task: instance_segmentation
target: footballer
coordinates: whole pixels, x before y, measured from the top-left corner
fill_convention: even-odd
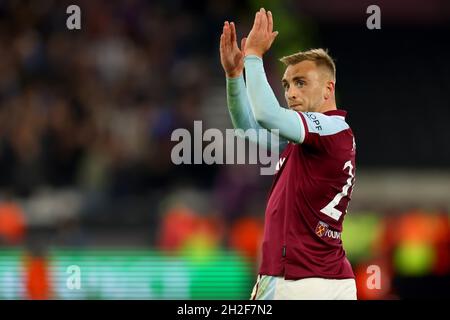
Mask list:
[[[256,283],[250,299],[335,299],[352,300],[357,298],[354,273],[345,253],[341,239],[342,225],[351,196],[355,177],[355,142],[353,133],[346,121],[346,111],[337,109],[335,98],[336,70],[335,63],[324,49],[314,49],[289,55],[280,59],[286,66],[282,80],[287,108],[281,107],[267,80],[263,64],[263,56],[270,48],[278,33],[273,31],[273,20],[271,12],[262,8],[256,13],[253,26],[247,37],[242,39],[240,50],[237,43],[235,23],[225,22],[220,40],[220,50],[221,62],[225,72],[228,108],[234,127],[245,130],[252,128],[257,129],[278,130],[281,154],[267,201],[261,263]],[[245,81],[243,75],[245,69]]]

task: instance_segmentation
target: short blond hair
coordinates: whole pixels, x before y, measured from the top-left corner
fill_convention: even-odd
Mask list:
[[[307,51],[301,51],[291,55],[282,57],[280,60],[282,62],[287,66],[296,64],[306,60],[310,61],[314,61],[317,66],[322,66],[326,68],[330,73],[334,82],[336,79],[336,67],[333,58],[329,55],[327,51],[321,48],[311,49]]]

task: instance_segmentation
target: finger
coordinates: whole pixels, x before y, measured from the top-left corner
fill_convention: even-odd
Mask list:
[[[221,36],[221,45],[224,49],[225,45],[226,35],[225,24],[224,24]]]
[[[220,51],[222,55],[223,56],[225,57],[226,56],[228,51],[225,39],[225,35],[222,34],[221,39],[220,47]]]
[[[260,29],[264,31],[266,31],[268,26],[267,15],[267,14],[264,8],[261,8],[260,13],[261,20]]]
[[[220,39],[220,49],[223,50],[225,49],[225,37],[224,33],[222,33]]]
[[[234,22],[231,22],[230,26],[231,36],[231,43],[234,44],[237,40],[236,31],[235,27]]]
[[[256,30],[260,28],[261,21],[260,18],[260,12],[258,11],[255,16],[254,22],[253,29],[257,29]]]
[[[225,21],[224,24],[224,29],[228,34],[228,32],[230,28],[229,22],[227,21]]]
[[[269,34],[271,34],[273,30],[273,17],[271,11],[269,11],[267,12],[268,24],[268,30]]]
[[[231,42],[230,37],[230,29],[228,21],[227,20],[224,24],[223,30],[224,36],[224,43],[226,48],[228,48],[229,47]]]
[[[224,33],[227,38],[229,35],[229,23],[230,22],[226,21],[224,23]]]

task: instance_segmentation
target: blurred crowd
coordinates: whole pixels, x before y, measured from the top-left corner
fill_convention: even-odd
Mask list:
[[[199,118],[198,110],[204,89],[211,76],[208,67],[214,59],[217,32],[209,27],[213,18],[220,21],[230,8],[229,4],[211,3],[206,8],[208,20],[201,19],[202,12],[176,1],[158,2],[133,0],[116,2],[104,1],[80,1],[82,16],[82,31],[71,31],[66,28],[66,2],[46,0],[38,3],[34,1],[9,1],[0,3],[0,186],[18,196],[30,196],[38,187],[47,186],[56,188],[78,186],[86,189],[107,190],[117,196],[169,185],[184,175],[189,175],[190,170],[177,170],[170,162],[170,135],[173,129],[192,126],[192,121]],[[205,174],[195,180],[212,180],[213,176]]]
[[[146,215],[158,210],[159,204],[154,195],[164,195],[178,187],[213,191],[222,208],[233,211],[242,197],[246,183],[257,183],[251,180],[239,181],[232,169],[208,165],[172,165],[170,151],[175,142],[170,141],[171,132],[177,128],[192,129],[194,120],[201,119],[200,109],[207,87],[213,77],[222,76],[218,63],[217,48],[222,23],[231,12],[239,12],[234,7],[238,1],[203,1],[192,3],[185,1],[66,1],[46,0],[42,1],[0,1],[0,187],[2,204],[10,216],[17,216],[13,225],[20,225],[26,215],[28,221],[51,222],[68,210],[66,216],[77,215],[84,209],[92,211],[105,211],[121,198],[141,196],[148,198]],[[81,30],[68,30],[66,26],[66,7],[76,3],[81,9]],[[133,202],[129,201],[125,209],[127,215],[133,215]],[[17,209],[9,210],[14,203],[19,198],[20,205]],[[240,178],[247,170],[238,168]]]

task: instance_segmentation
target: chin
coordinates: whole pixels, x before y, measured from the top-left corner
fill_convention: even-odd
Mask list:
[[[303,107],[301,106],[296,106],[291,109],[298,112],[303,112],[305,111]]]

